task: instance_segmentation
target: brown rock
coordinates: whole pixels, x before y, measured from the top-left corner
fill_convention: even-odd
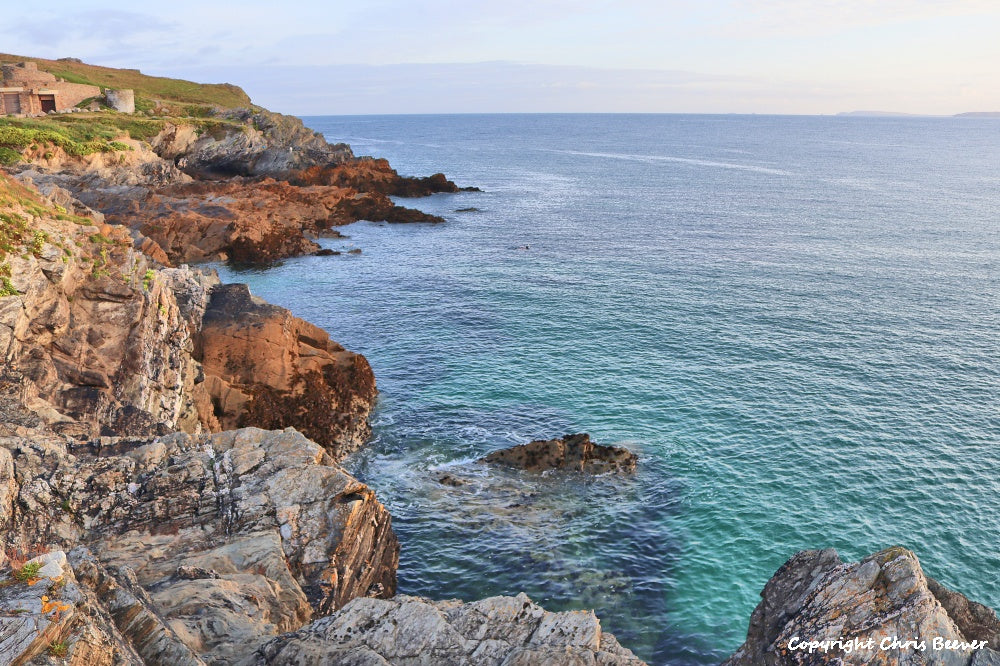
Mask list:
[[[635,473],[638,456],[624,448],[594,444],[587,433],[566,435],[563,439],[539,440],[494,452],[481,459],[481,462],[504,464],[533,472],[539,472],[556,469],[573,470],[591,473],[618,472]]]
[[[926,577],[928,588],[934,596],[938,600],[966,638],[986,641],[993,650],[1000,651],[1000,621],[995,611],[981,604],[970,600],[963,595],[947,588],[934,579]]]
[[[325,331],[291,315],[288,310],[253,299],[246,285],[224,285],[214,289],[197,340],[197,357],[203,365],[207,388],[215,408],[215,415],[223,428],[251,425],[266,428],[293,426],[324,446],[336,460],[363,445],[370,431],[367,418],[376,397],[375,379],[367,360],[331,341]]]

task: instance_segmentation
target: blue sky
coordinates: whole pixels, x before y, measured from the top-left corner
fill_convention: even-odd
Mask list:
[[[1000,61],[1000,3],[995,0],[615,0],[506,0],[502,3],[467,0],[244,1],[237,5],[188,0],[155,3],[50,0],[44,4],[8,3],[0,31],[1,51],[47,58],[74,56],[95,64],[138,68],[147,73],[240,84],[260,105],[296,114],[575,111],[821,113],[871,109],[940,114],[1000,109],[1000,90],[994,69]]]

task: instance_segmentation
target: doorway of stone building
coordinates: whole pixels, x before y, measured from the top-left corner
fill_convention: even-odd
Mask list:
[[[44,113],[48,113],[50,111],[56,111],[56,105],[55,100],[53,94],[41,94],[39,98],[41,106],[41,111]]]
[[[0,110],[5,114],[20,114],[21,110],[20,99],[18,93],[3,93],[0,102]]]

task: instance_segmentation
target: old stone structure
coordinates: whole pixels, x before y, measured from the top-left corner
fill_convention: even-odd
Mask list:
[[[38,70],[36,62],[23,62],[22,63],[2,65],[2,82],[0,82],[0,114],[35,114],[72,108],[81,101],[101,94],[100,89],[96,86],[66,82],[49,73]]]
[[[135,98],[133,89],[120,89],[116,90],[110,89],[105,90],[105,96],[108,106],[119,112],[128,113],[135,113]]]

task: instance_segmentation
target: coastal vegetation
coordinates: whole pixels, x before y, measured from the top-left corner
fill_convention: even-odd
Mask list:
[[[131,89],[135,90],[137,111],[151,110],[157,106],[174,106],[236,108],[253,108],[250,97],[238,86],[226,83],[218,84],[202,84],[180,79],[145,75],[136,69],[118,69],[87,64],[73,59],[49,60],[4,53],[0,53],[0,62],[10,62],[31,61],[37,63],[38,69],[70,82],[97,86],[102,88]]]

